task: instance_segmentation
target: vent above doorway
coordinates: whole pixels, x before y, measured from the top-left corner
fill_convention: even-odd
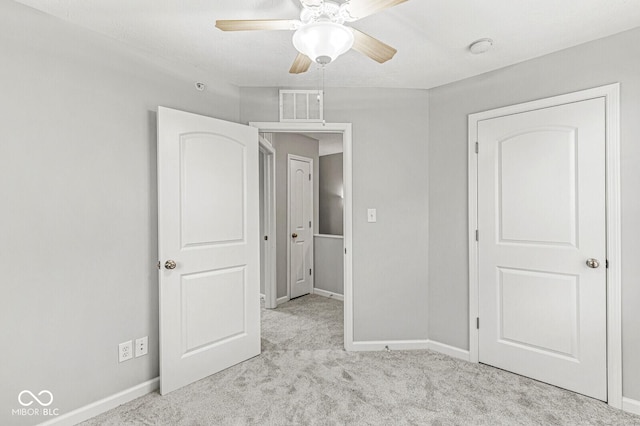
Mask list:
[[[279,105],[281,122],[323,122],[323,91],[319,90],[280,90]]]

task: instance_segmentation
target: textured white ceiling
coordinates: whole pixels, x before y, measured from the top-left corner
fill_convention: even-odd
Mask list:
[[[354,51],[348,52],[326,68],[326,87],[376,87],[429,88],[475,75],[636,27],[640,26],[640,0],[411,0],[403,4],[351,24],[399,49],[394,59],[381,65]],[[22,3],[63,19],[122,41],[148,53],[181,63],[186,63],[241,87],[319,87],[321,74],[315,67],[307,74],[291,76],[287,71],[296,54],[291,42],[292,33],[287,31],[253,32],[222,32],[214,27],[216,19],[262,19],[271,18],[298,19],[299,0],[17,0]],[[496,43],[491,51],[483,55],[473,55],[466,49],[473,40],[489,36]]]

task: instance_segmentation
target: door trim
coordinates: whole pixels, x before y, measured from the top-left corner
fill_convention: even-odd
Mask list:
[[[353,187],[352,172],[353,168],[352,145],[352,123],[320,123],[270,122],[250,122],[249,125],[258,128],[259,132],[276,133],[298,133],[303,132],[326,133],[341,133],[343,137],[343,174],[344,196],[344,247],[345,251],[344,260],[344,346],[347,351],[355,351],[353,336],[353,272],[352,268],[353,260],[353,219],[352,215],[353,203]]]
[[[291,231],[291,204],[290,200],[291,190],[291,160],[296,160],[309,163],[309,170],[311,177],[311,191],[312,191],[310,199],[311,204],[312,226],[310,227],[311,260],[310,266],[313,271],[314,269],[314,233],[313,231],[315,226],[314,207],[314,186],[315,180],[313,179],[314,173],[313,162],[312,158],[305,157],[292,154],[288,154],[287,157],[287,295],[290,300],[291,298],[291,245],[292,241],[289,234]],[[314,274],[311,274],[311,290],[309,294],[313,294],[314,288]]]
[[[265,282],[265,308],[269,309],[273,309],[277,307],[276,294],[274,290],[276,279],[276,212],[275,208],[276,204],[275,199],[275,150],[269,141],[263,137],[259,135],[259,150],[264,154],[264,167],[263,171],[264,175],[264,217],[260,219],[263,220],[265,233],[269,238],[265,247],[265,270],[264,274]]]
[[[477,189],[478,167],[475,149],[478,121],[597,98],[605,98],[606,150],[606,246],[608,264],[607,273],[607,386],[608,404],[615,408],[622,409],[622,359],[621,286],[621,234],[620,181],[620,114],[619,110],[620,84],[616,83],[590,89],[472,114],[468,115],[468,179],[469,223],[468,234],[469,256],[469,336],[470,362],[479,363],[479,334],[475,324],[479,313],[478,272],[478,246],[476,239],[478,204]]]

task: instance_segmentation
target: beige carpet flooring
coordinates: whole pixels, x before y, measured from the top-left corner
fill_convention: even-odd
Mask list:
[[[640,425],[640,417],[610,408],[605,403],[488,366],[469,363],[430,351],[405,351],[348,353],[343,350],[342,315],[342,302],[311,295],[287,303],[274,310],[262,310],[262,355],[235,366],[162,397],[157,393],[148,394],[88,421],[85,425]]]

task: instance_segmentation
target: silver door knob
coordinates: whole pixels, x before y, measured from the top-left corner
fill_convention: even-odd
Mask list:
[[[293,233],[292,236],[292,238],[297,238],[298,236],[298,234],[297,233]]]
[[[598,268],[600,264],[598,260],[593,258],[590,258],[586,260],[586,265],[591,268]]]
[[[175,261],[171,260],[167,260],[165,263],[165,268],[170,270],[175,269],[177,265]]]

